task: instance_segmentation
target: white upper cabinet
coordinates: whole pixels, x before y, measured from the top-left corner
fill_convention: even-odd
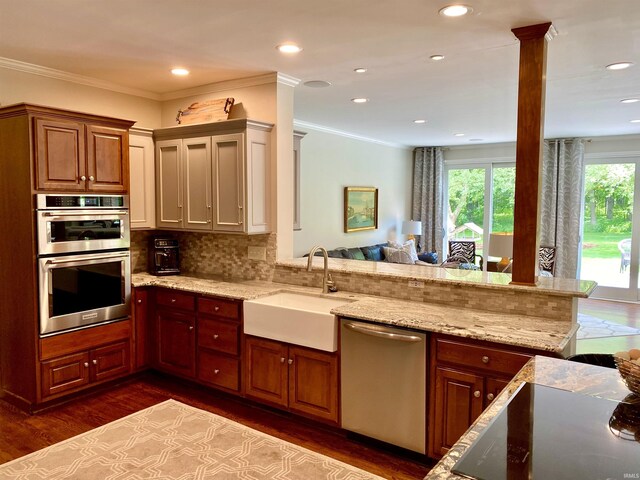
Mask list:
[[[155,189],[155,167],[153,135],[153,131],[139,128],[132,128],[129,132],[130,185],[129,195],[130,207],[130,229],[152,229],[156,227]]]
[[[270,217],[271,180],[270,139],[272,125],[244,119],[206,124],[171,127],[153,131],[156,139],[157,173],[157,224],[159,228],[253,234],[270,232]]]

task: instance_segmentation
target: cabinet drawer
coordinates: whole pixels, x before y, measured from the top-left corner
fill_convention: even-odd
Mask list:
[[[198,346],[212,349],[233,355],[237,355],[238,351],[239,343],[238,339],[239,335],[239,325],[238,323],[221,320],[208,319],[200,317],[198,320]]]
[[[436,357],[438,362],[442,362],[491,371],[508,375],[515,375],[520,369],[531,357],[530,355],[478,345],[457,343],[449,340],[441,339],[436,339]]]
[[[195,296],[191,294],[182,292],[175,290],[166,290],[162,289],[157,291],[156,302],[161,305],[173,307],[191,311],[195,311]]]
[[[239,360],[233,358],[207,351],[201,350],[198,355],[198,378],[203,381],[212,384],[236,391],[239,391]]]
[[[198,305],[198,311],[202,313],[234,319],[239,319],[239,304],[233,301],[210,298],[199,298]]]

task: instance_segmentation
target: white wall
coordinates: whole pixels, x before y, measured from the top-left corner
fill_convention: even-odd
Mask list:
[[[4,106],[17,103],[29,103],[63,109],[136,121],[135,127],[156,128],[160,127],[161,106],[159,101],[109,90],[6,68],[0,67],[0,104]]]
[[[410,218],[413,153],[411,149],[391,147],[306,128],[296,128],[308,132],[301,142],[301,230],[294,232],[294,256],[301,256],[308,252],[313,245],[319,244],[328,249],[369,245],[399,238],[402,221]],[[369,186],[379,188],[379,229],[344,234],[344,186]]]

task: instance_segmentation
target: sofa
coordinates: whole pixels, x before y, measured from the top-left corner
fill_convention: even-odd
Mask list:
[[[379,261],[386,261],[384,247],[388,247],[390,246],[389,242],[388,242],[368,246],[347,248],[345,247],[341,247],[327,251],[328,256],[331,258],[338,258],[358,260]],[[434,264],[438,264],[437,255],[434,251],[427,253],[422,253],[418,255],[419,260],[425,263]],[[322,256],[322,252],[318,251],[314,256]],[[303,256],[308,258],[308,253]]]

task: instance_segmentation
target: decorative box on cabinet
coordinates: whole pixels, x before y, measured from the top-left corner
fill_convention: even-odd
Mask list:
[[[223,232],[232,232],[253,234],[270,232],[270,132],[273,125],[250,120],[242,119],[205,124],[171,127],[153,131],[156,142],[156,196],[157,224],[158,228]]]
[[[485,342],[470,341],[433,334],[431,341],[431,403],[429,419],[430,440],[429,445],[429,455],[434,458],[438,458],[445,454],[522,367],[536,352],[527,352],[501,345]]]
[[[338,423],[338,354],[285,344],[277,341],[248,336],[245,339],[245,389],[247,396],[308,416],[334,423]]]
[[[130,229],[154,229],[156,222],[155,195],[155,150],[153,140],[153,131],[149,129],[131,128],[129,132],[129,139],[130,189],[129,195],[130,215]]]

